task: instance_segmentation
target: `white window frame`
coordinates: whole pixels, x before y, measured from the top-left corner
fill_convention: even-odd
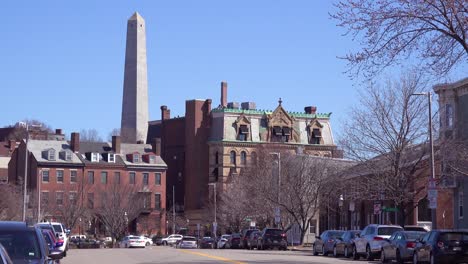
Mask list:
[[[108,162],[113,163],[115,163],[115,154],[113,153],[108,153]]]
[[[464,196],[463,191],[459,191],[458,196],[458,213],[459,219],[463,219],[464,215],[464,210],[463,206],[464,206],[463,202]]]
[[[136,153],[132,154],[132,162],[135,163],[139,163],[140,161],[140,154]]]
[[[43,169],[41,172],[41,182],[44,183],[49,183],[50,181],[50,170],[48,169]],[[44,181],[44,173],[47,172],[48,176],[48,181]]]
[[[154,155],[149,155],[149,163],[151,164],[155,164],[156,162],[156,156]]]
[[[49,161],[53,161],[56,160],[56,154],[54,149],[50,149],[48,152],[48,159]]]
[[[57,169],[56,172],[56,181],[57,183],[61,183],[63,184],[64,182],[65,174],[63,169]],[[57,180],[59,179],[58,175],[59,177],[59,172],[63,173],[62,174],[62,179],[61,181]]]
[[[76,170],[70,170],[70,183],[73,184],[77,183],[78,179],[78,171]],[[73,179],[72,174],[74,172],[76,173],[75,177],[75,181],[72,181],[72,177]]]
[[[99,153],[92,152],[91,155],[91,162],[99,162]]]
[[[65,160],[67,161],[71,161],[72,159],[72,153],[69,151],[65,151]]]
[[[55,194],[55,204],[58,206],[63,206],[64,204],[64,192],[62,191],[56,191]],[[58,194],[61,194],[61,199],[62,203],[60,204],[57,203],[58,199]]]

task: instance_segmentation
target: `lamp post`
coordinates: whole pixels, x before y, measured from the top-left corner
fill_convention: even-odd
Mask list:
[[[431,172],[429,180],[429,182],[434,182],[435,180],[435,176],[434,155],[433,137],[432,130],[432,93],[430,92],[425,92],[421,93],[415,93],[411,95],[426,96],[427,96],[428,102],[428,112],[429,110],[428,117],[428,123],[430,150],[430,168]],[[431,209],[432,229],[436,229],[437,225],[437,218],[436,209],[435,207]]]
[[[342,230],[342,210],[344,203],[344,198],[343,194],[340,194],[338,202],[339,210],[339,222],[338,229]]]
[[[278,162],[278,183],[277,202],[277,206],[275,210],[275,221],[277,225],[278,229],[279,228],[280,222],[280,206],[279,208],[280,200],[280,193],[281,187],[280,189],[281,183],[281,153],[277,152],[270,153],[270,155],[272,155],[277,156]]]
[[[212,186],[213,186],[214,194],[214,215],[213,230],[215,238],[216,241],[217,236],[216,232],[217,224],[217,205],[216,188],[216,183],[210,183],[207,185]]]
[[[126,223],[125,230],[126,228],[125,234],[127,234],[128,230],[128,218],[126,210],[124,213],[125,225]]]

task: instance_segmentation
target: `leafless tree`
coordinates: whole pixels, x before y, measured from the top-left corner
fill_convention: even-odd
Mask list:
[[[50,125],[49,125],[44,122],[34,119],[25,119],[14,126],[10,127],[13,128],[12,132],[8,135],[8,139],[19,141],[26,138],[29,132],[30,138],[34,139],[36,138],[40,139],[44,139],[47,137],[42,137],[38,135],[52,133],[53,131]],[[29,127],[27,132],[26,127]]]
[[[415,57],[423,63],[424,70],[428,70],[437,76],[443,76],[458,65],[466,65],[468,58],[468,9],[467,0],[344,0],[334,5],[337,11],[330,16],[338,21],[338,26],[348,29],[346,35],[351,35],[355,39],[360,39],[361,50],[350,53],[343,57],[348,61],[350,70],[358,74],[362,73],[367,77],[371,77],[385,68],[392,65],[398,65]]]
[[[341,137],[340,143],[348,157],[363,162],[358,166],[354,167],[350,175],[355,175],[347,182],[349,192],[348,197],[365,200],[388,200],[393,201],[396,207],[400,209],[400,224],[404,224],[406,215],[412,210],[411,206],[418,194],[424,188],[416,184],[422,179],[421,169],[428,166],[428,147],[426,143],[428,132],[427,126],[428,112],[427,101],[411,95],[420,92],[426,87],[419,74],[411,73],[396,81],[387,81],[383,87],[372,84],[361,92],[359,105],[351,109],[348,120],[343,126],[347,128]]]
[[[0,184],[0,220],[7,221],[15,220],[17,221],[21,220],[22,212],[22,202],[23,200],[22,195],[22,191],[20,187],[21,185]]]
[[[84,142],[102,142],[102,138],[99,136],[99,132],[95,129],[83,129],[81,130],[80,131],[80,140]]]
[[[120,136],[120,128],[114,128],[109,134],[108,136],[108,140],[109,142],[112,141],[112,137],[115,136]]]

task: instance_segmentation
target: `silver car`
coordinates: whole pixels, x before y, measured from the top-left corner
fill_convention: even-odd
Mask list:
[[[184,236],[178,243],[176,246],[178,248],[197,248],[197,240],[195,237],[191,236]]]
[[[393,233],[404,230],[401,226],[393,225],[385,225],[371,224],[364,228],[355,240],[354,242],[355,246],[354,246],[352,251],[353,259],[358,259],[362,256],[365,256],[366,260],[371,261],[375,258],[380,256],[381,250],[383,245],[387,243],[384,239],[389,239]]]
[[[416,245],[416,240],[422,237],[427,232],[415,231],[398,231],[393,234],[390,238],[386,240],[389,243],[383,245],[381,255],[381,262],[385,263],[389,261],[395,260],[399,263],[403,263],[404,261],[408,261],[412,260],[414,253],[414,249]]]

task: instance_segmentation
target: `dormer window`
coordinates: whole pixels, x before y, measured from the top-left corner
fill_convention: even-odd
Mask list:
[[[320,144],[322,136],[321,131],[320,129],[316,128],[315,127],[312,131],[312,133],[310,143],[313,144]]]
[[[113,153],[108,153],[108,160],[107,161],[111,163],[115,163],[115,154]]]
[[[290,127],[286,127],[274,126],[272,129],[272,141],[275,142],[289,142],[289,141],[291,134],[291,129]]]
[[[99,153],[92,152],[91,155],[91,162],[99,162]]]
[[[150,155],[149,158],[149,163],[151,164],[155,164],[156,162],[156,156],[154,155]]]
[[[239,127],[238,136],[238,140],[243,141],[247,141],[248,137],[249,130],[247,125],[240,125]]]
[[[66,161],[71,161],[72,159],[72,152],[69,150],[64,150],[59,153],[60,160],[61,159],[62,159]]]
[[[54,149],[49,149],[48,152],[48,159],[49,161],[53,161],[56,160],[56,155],[54,154],[56,154]]]
[[[138,153],[134,153],[132,156],[133,163],[139,163],[140,161],[140,155]]]

